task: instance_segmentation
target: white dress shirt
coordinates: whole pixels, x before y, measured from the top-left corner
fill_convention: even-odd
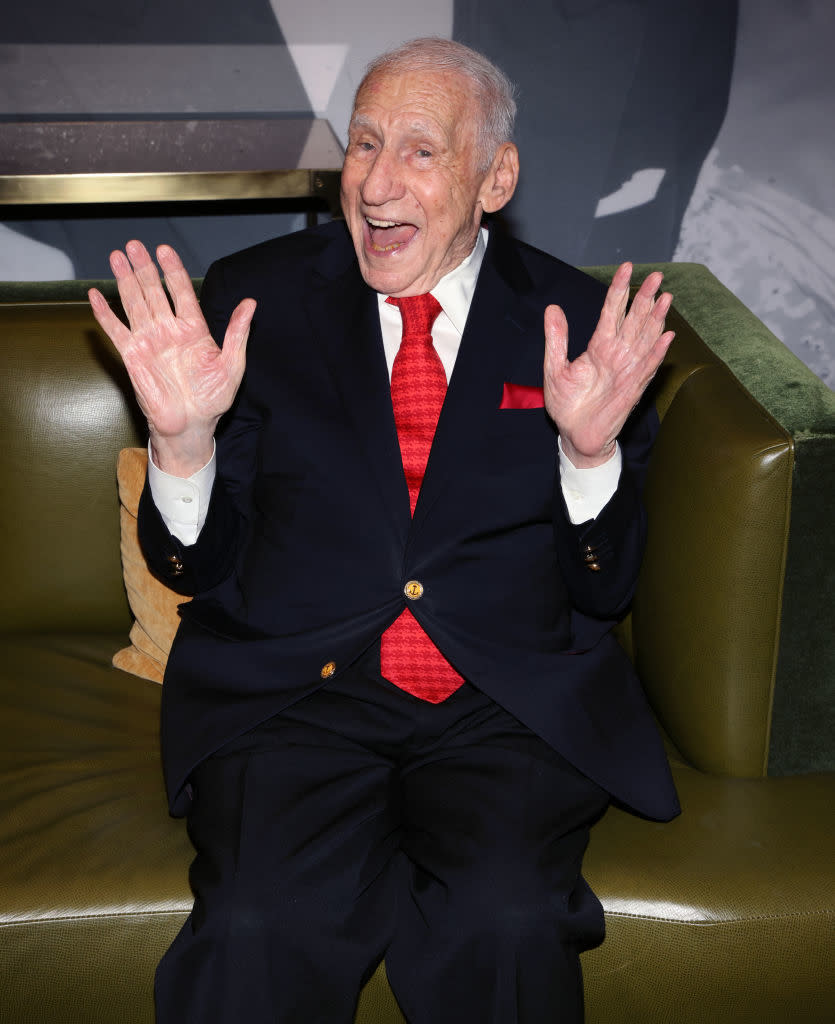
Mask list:
[[[149,484],[153,499],[169,531],[187,546],[195,543],[205,520],[216,470],[215,453],[205,466],[189,478],[174,477],[162,471],[151,461],[149,448]],[[486,247],[487,231],[482,227],[473,250],[465,260],[440,280],[431,292],[443,308],[432,328],[433,343],[442,362],[448,381],[451,377]],[[558,439],[561,486],[571,522],[577,524],[596,517],[615,492],[620,475],[622,458],[619,444],[608,463],[589,469],[578,469],[566,458]],[[390,377],[394,360],[401,341],[402,329],[400,310],[386,301],[387,296],[378,294],[378,304],[385,356]]]

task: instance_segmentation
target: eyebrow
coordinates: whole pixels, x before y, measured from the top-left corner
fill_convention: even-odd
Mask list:
[[[356,113],[353,114],[349,123],[349,130],[352,128],[361,128],[374,129],[376,126],[372,119],[366,115]]]

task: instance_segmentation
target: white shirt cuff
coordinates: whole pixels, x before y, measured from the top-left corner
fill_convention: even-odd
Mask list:
[[[581,469],[574,466],[563,451],[560,439],[558,437],[560,472],[560,481],[570,520],[575,525],[580,524],[596,517],[614,494],[617,488],[622,466],[622,455],[620,447],[616,442],[614,453],[607,462],[597,467]]]
[[[195,543],[204,524],[216,472],[216,451],[215,447],[208,463],[189,478],[180,478],[164,472],[154,464],[149,443],[148,450],[148,482],[153,500],[169,532],[187,546]]]

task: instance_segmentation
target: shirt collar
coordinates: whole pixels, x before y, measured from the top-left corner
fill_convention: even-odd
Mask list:
[[[478,233],[473,250],[461,263],[441,279],[431,292],[438,301],[459,337],[463,334],[478,277],[485,253],[487,241],[487,228],[481,227]],[[378,300],[381,317],[387,317],[393,307],[386,305],[386,295],[378,292]]]
[[[458,266],[444,276],[431,291],[459,334],[463,334],[480,269],[486,249],[487,228],[480,228],[473,250]]]

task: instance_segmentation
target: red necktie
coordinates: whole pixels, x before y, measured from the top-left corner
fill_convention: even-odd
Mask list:
[[[427,294],[386,300],[400,308],[402,320],[402,340],[392,368],[391,394],[403,465],[409,491],[411,512],[414,512],[447,386],[443,365],[432,343],[431,328],[442,308],[433,295]],[[463,684],[463,679],[441,653],[407,608],[383,634],[381,640],[381,674],[402,689],[421,699],[434,703],[442,702]],[[409,581],[406,595],[418,601],[423,593],[420,581]]]

